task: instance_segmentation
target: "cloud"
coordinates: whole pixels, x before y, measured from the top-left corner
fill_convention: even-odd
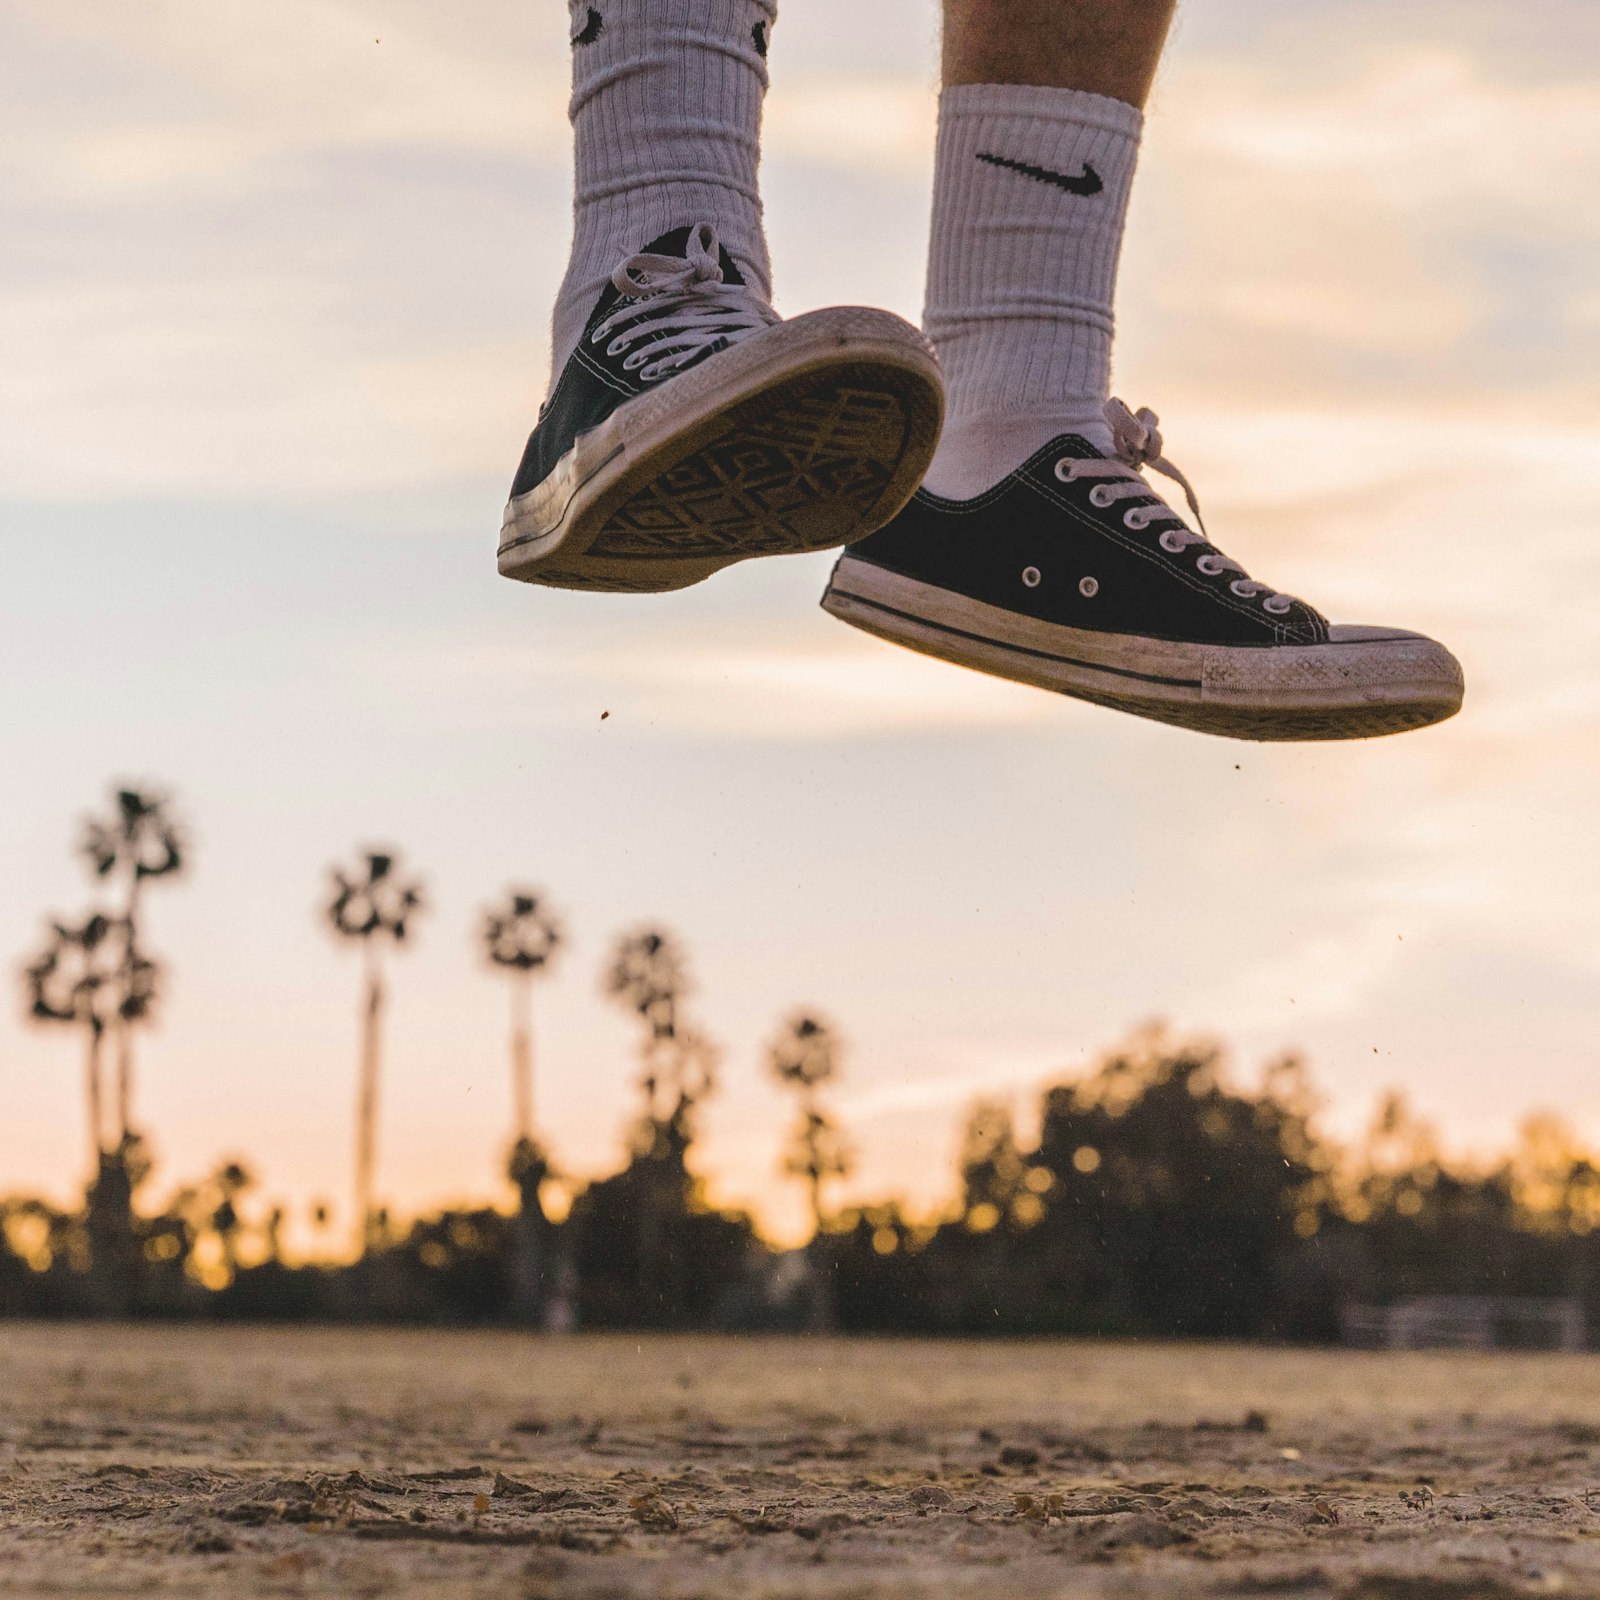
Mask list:
[[[764,129],[765,159],[840,168],[855,172],[891,174],[922,184],[929,170],[936,133],[936,95],[931,85],[905,79],[841,77],[786,83],[769,100]]]
[[[1591,76],[1536,83],[1498,81],[1490,71],[1458,49],[1406,47],[1372,62],[1356,79],[1308,94],[1268,69],[1203,65],[1185,87],[1190,102],[1180,135],[1190,148],[1303,180],[1352,179],[1385,203],[1406,207],[1413,215],[1452,212],[1464,202],[1494,205],[1500,216],[1534,214],[1557,216],[1565,229],[1593,230],[1598,221],[1586,201],[1600,184],[1600,151],[1591,135],[1600,117],[1600,84]]]
[[[1532,83],[1508,74],[1492,55],[1473,56],[1464,43],[1419,45],[1400,36],[1307,79],[1302,58],[1270,53],[1178,59],[1150,127],[1127,253],[1118,369],[1139,374],[1164,364],[1232,398],[1391,400],[1419,415],[1514,392],[1588,383],[1598,349],[1580,314],[1587,283],[1575,266],[1593,250],[1600,149],[1582,130],[1600,124],[1600,74],[1572,72]]]
[[[935,730],[964,731],[1026,727],[1060,715],[1050,699],[993,679],[963,672],[829,624],[821,635],[783,644],[654,632],[644,641],[569,647],[494,647],[370,664],[386,681],[405,677],[455,700],[469,684],[495,697],[501,725],[591,723],[598,705],[622,724],[666,735],[774,742],[810,741]]]
[[[28,94],[0,124],[24,139],[27,165],[54,144],[66,169],[158,180],[216,168],[223,159],[271,156],[279,162],[339,147],[529,152],[565,135],[566,51],[551,49],[565,25],[539,7],[485,7],[469,26],[451,25],[439,8],[409,0],[278,0],[268,8],[243,0],[220,0],[198,9],[179,0],[150,0],[137,8],[103,7],[90,0],[18,0],[6,23],[9,45],[73,67],[53,74],[51,92]],[[106,143],[127,138],[140,159],[107,162]],[[197,151],[193,146],[220,139],[221,150]]]
[[[997,1049],[990,1041],[941,1040],[933,1060],[923,1060],[904,1075],[841,1092],[837,1098],[840,1112],[850,1123],[866,1123],[916,1112],[940,1111],[951,1119],[980,1099],[1009,1102],[1021,1094],[1070,1077],[1081,1063],[1065,1063],[1060,1045]]]
[[[0,103],[1,224],[30,242],[0,269],[7,361],[0,471],[24,495],[289,493],[503,475],[545,379],[544,324],[566,228],[566,64],[558,27],[536,8],[490,6],[465,25],[419,0],[290,0],[269,9],[241,0],[109,9],[86,0],[24,0],[0,25],[20,92]],[[1163,406],[1188,406],[1196,429],[1268,426],[1289,445],[1253,465],[1265,482],[1308,471],[1301,496],[1319,490],[1318,414],[1347,440],[1369,412],[1406,439],[1405,464],[1364,449],[1367,474],[1410,472],[1435,422],[1567,406],[1574,426],[1591,426],[1595,317],[1576,286],[1571,293],[1572,348],[1529,373],[1486,371],[1484,350],[1527,293],[1491,259],[1513,217],[1520,238],[1589,240],[1600,159],[1587,136],[1600,111],[1600,79],[1535,84],[1496,76],[1494,60],[1400,40],[1307,87],[1300,60],[1266,48],[1249,59],[1179,54],[1151,129],[1123,293],[1119,373]],[[769,104],[768,158],[799,206],[850,218],[849,251],[867,262],[853,278],[779,196],[786,304],[865,290],[914,300],[921,210],[934,129],[927,51],[841,59],[822,19],[792,30],[793,57]],[[913,37],[926,7],[902,2],[870,32]],[[45,63],[72,62],[45,92]]]
[[[1581,1007],[1600,934],[1593,828],[1600,729],[1599,299],[1593,288],[1600,74],[1571,42],[1598,27],[1593,0],[1553,0],[1547,23],[1499,1],[1225,0],[1190,8],[1152,119],[1120,303],[1119,382],[1157,408],[1225,549],[1343,618],[1427,627],[1460,651],[1469,676],[1466,716],[1424,736],[1341,750],[1221,748],[896,652],[815,615],[825,560],[766,563],[654,606],[510,592],[487,567],[494,517],[544,378],[544,319],[564,262],[569,160],[562,8],[507,0],[455,12],[430,0],[16,1],[0,10],[0,347],[0,478],[14,502],[6,531],[21,572],[5,637],[18,681],[50,680],[14,717],[18,796],[49,842],[99,750],[212,775],[206,815],[225,813],[246,770],[260,806],[197,880],[193,937],[173,941],[197,985],[163,1040],[172,1124],[235,1033],[237,973],[281,970],[258,928],[305,918],[302,886],[264,886],[224,963],[205,920],[242,903],[235,875],[395,814],[446,882],[484,882],[530,849],[589,916],[660,903],[707,934],[718,1015],[800,975],[871,1048],[847,1113],[872,1120],[870,1181],[918,1182],[972,1093],[1032,1085],[1064,1057],[1036,1040],[1106,1037],[1153,1008],[1270,1049],[1304,1042],[1342,1095],[1394,1077],[1405,1059],[1454,1107],[1458,1058],[1473,1055],[1477,1105],[1572,1091],[1594,1031]],[[857,297],[916,305],[932,136],[932,0],[790,6],[774,61],[767,164],[786,306]],[[418,999],[447,1060],[481,997],[447,965]],[[261,1005],[259,1050],[322,1075],[316,1044]],[[604,1151],[588,1079],[572,1090],[562,1147]],[[417,1154],[414,1190],[472,1184],[475,1131],[450,1175]],[[611,1060],[612,1036],[582,1024],[551,1059]],[[406,1081],[417,1108],[447,1079],[431,1055]],[[264,1159],[293,1160],[292,1115]],[[806,827],[774,828],[804,791]],[[58,893],[40,867],[25,904]],[[218,1078],[214,1125],[236,1115]]]

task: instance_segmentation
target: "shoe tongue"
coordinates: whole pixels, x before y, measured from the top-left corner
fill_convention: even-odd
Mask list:
[[[673,228],[643,248],[642,253],[687,259],[689,240],[698,224]],[[719,245],[719,264],[724,284],[744,286],[745,281],[727,250]]]

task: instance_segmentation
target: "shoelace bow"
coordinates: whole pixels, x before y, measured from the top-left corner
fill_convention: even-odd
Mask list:
[[[1057,475],[1065,481],[1093,476],[1104,480],[1091,491],[1091,500],[1104,510],[1122,499],[1153,494],[1153,489],[1140,473],[1146,466],[1180,485],[1201,531],[1194,532],[1157,496],[1158,505],[1129,508],[1122,519],[1127,527],[1140,532],[1163,515],[1173,521],[1160,535],[1163,547],[1176,554],[1193,545],[1207,546],[1196,565],[1203,574],[1214,577],[1229,572],[1237,575],[1229,587],[1240,599],[1262,598],[1265,610],[1282,616],[1295,601],[1250,577],[1243,567],[1210,544],[1196,493],[1183,473],[1166,457],[1157,414],[1145,407],[1134,413],[1122,400],[1113,398],[1104,406],[1104,416],[1112,431],[1115,457],[1084,460],[1065,458],[1057,464]]]
[[[719,240],[712,225],[702,224],[691,230],[684,258],[642,252],[621,263],[611,279],[624,301],[593,329],[588,337],[594,345],[606,344],[609,355],[628,353],[622,365],[650,384],[682,369],[717,344],[731,345],[780,321],[775,312],[748,286],[723,282]]]

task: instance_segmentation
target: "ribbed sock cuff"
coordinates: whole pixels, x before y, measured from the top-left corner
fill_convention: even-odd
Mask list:
[[[768,81],[766,54],[778,8],[772,0],[569,0],[573,57],[572,118],[576,158],[573,253],[553,318],[553,381],[578,339],[596,299],[619,262],[674,226],[711,221],[749,285],[770,298],[770,272],[758,183],[762,110]]]
[[[1080,91],[1011,85],[964,85],[945,90],[942,97],[925,323],[943,361],[952,417],[1043,408],[1052,403],[1103,399],[1108,388],[1115,283],[1143,116],[1132,105]]]

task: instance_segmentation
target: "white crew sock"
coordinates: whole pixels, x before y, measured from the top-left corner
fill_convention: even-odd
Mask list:
[[[948,394],[946,428],[926,485],[935,493],[963,500],[985,492],[1055,436],[1071,430],[1110,450],[1110,431],[1101,414],[1109,389],[1114,290],[1126,212],[1143,122],[1142,112],[1123,102],[1081,91],[1031,86],[983,84],[946,88],[941,99],[925,327],[940,353]]]
[[[598,297],[618,264],[672,228],[710,221],[750,287],[770,299],[770,272],[757,179],[762,108],[768,82],[765,55],[778,0],[570,0],[573,63],[572,119],[576,158],[573,250],[553,315],[552,387],[576,344]]]

